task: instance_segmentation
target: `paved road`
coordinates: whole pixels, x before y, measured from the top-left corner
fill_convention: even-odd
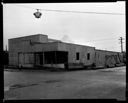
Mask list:
[[[52,72],[37,70],[39,71],[30,71],[26,70],[20,71],[4,71],[4,95],[5,99],[105,99],[112,99],[125,100],[126,82],[126,67],[124,66],[125,67],[120,67],[104,69],[94,70],[83,70],[64,72]]]

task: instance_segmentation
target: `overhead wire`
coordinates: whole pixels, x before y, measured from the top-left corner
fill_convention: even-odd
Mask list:
[[[115,15],[124,15],[126,14],[118,13],[112,13],[98,12],[91,12],[77,11],[70,11],[62,10],[58,10],[44,9],[38,9],[38,10],[49,11],[61,12],[65,12],[76,13],[84,13],[97,14],[102,14]],[[97,42],[105,40],[111,40],[116,38],[106,38],[108,39],[104,38],[106,39],[101,39],[95,40],[85,41],[88,42]],[[17,5],[15,6],[20,6],[25,8],[37,10],[37,9],[35,8],[22,5]]]
[[[59,10],[53,9],[55,10],[51,9],[39,9],[37,10],[48,11],[58,12],[62,12],[75,13],[82,13],[95,14],[100,14],[113,15],[126,15],[122,13],[115,13],[101,12],[95,12],[81,11],[71,11],[63,10]],[[15,5],[18,6],[22,6],[22,7],[36,10],[37,8],[30,7],[22,5]]]
[[[97,42],[107,40],[112,40],[118,38],[116,37],[114,38],[105,38],[107,39],[103,38],[105,39],[100,39],[87,41],[85,42]]]

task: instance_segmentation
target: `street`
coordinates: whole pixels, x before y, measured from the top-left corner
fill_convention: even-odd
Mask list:
[[[65,71],[55,71],[53,72],[41,70],[20,70],[22,71],[16,70],[5,70],[4,73],[4,99],[6,100],[17,99],[15,100],[36,99],[110,99],[125,100],[126,86],[126,68],[124,65],[123,67],[109,68],[105,69],[91,70],[85,70]]]

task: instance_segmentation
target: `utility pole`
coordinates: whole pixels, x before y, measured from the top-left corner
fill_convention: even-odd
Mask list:
[[[121,52],[123,52],[123,42],[124,38],[120,37],[120,40],[119,38],[121,45]]]

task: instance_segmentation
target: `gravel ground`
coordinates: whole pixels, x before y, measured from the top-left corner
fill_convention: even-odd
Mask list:
[[[27,70],[21,70],[23,71],[15,70],[7,70],[7,68],[4,72],[4,96],[5,100],[10,99],[16,99],[20,100],[29,99],[110,99],[125,100],[126,86],[126,67],[124,66],[125,67],[120,67],[104,69],[94,70],[85,70],[69,71],[53,72],[41,70],[36,70],[38,71],[32,70],[33,71]]]

